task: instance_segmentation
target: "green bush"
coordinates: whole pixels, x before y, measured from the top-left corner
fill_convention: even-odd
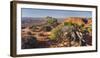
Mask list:
[[[64,22],[64,26],[71,26],[74,25],[70,22]]]
[[[47,16],[46,18],[47,20],[47,24],[51,25],[52,24],[57,22],[57,19],[52,17]]]
[[[49,36],[50,40],[55,40],[59,38],[61,31],[61,30],[63,26],[62,24],[60,25],[59,25],[55,28],[51,30],[51,35]]]

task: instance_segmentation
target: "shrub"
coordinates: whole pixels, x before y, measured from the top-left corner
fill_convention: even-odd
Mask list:
[[[51,30],[51,35],[49,36],[50,40],[55,40],[59,38],[61,31],[61,30],[63,26],[62,24],[60,25],[59,25],[55,28]]]
[[[57,22],[57,19],[52,17],[47,16],[46,18],[47,20],[47,24],[51,25],[52,24]]]
[[[71,26],[74,25],[70,22],[64,22],[64,26]]]

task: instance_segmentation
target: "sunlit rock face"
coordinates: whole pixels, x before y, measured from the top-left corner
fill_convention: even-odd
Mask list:
[[[92,22],[91,18],[87,18],[79,17],[68,17],[70,18],[66,18],[65,21],[65,22],[69,22],[79,24],[79,25],[82,24],[87,24]]]
[[[68,22],[74,23],[80,25],[85,24],[83,25],[87,26],[92,24],[92,19],[90,18],[76,17],[71,17],[67,18],[63,21]]]
[[[66,17],[65,22],[69,22],[77,24],[81,25],[79,24],[84,24],[83,18],[77,17],[70,17],[68,18],[67,19]]]

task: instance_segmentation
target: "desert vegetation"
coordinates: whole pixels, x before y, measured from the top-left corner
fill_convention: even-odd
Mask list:
[[[51,16],[47,16],[44,18],[38,19],[36,20],[31,18],[31,21],[23,20],[22,23],[21,33],[22,37],[21,39],[22,43],[22,49],[38,48],[49,48],[64,47],[76,47],[87,46],[91,46],[92,44],[92,18],[88,18],[76,17],[70,17],[61,19],[63,21],[59,21],[61,20],[57,18],[49,17]],[[27,19],[30,20],[30,18]]]

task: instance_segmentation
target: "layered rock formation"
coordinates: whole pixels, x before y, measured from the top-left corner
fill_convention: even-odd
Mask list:
[[[76,17],[71,17],[67,18],[63,21],[65,22],[69,22],[74,23],[80,25],[84,24],[85,27],[87,27],[92,24],[92,19],[90,18]]]

